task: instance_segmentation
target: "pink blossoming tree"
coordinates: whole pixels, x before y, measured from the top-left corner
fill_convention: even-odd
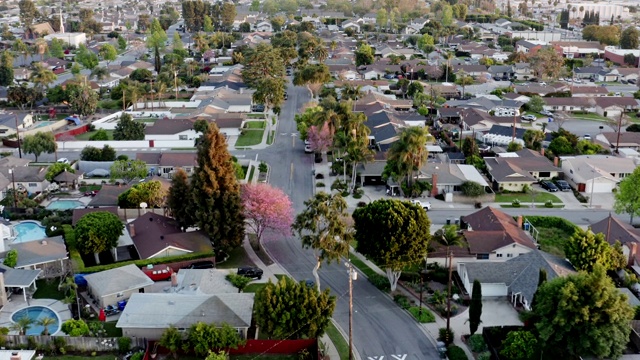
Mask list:
[[[328,150],[328,148],[332,145],[333,141],[333,137],[327,121],[322,126],[318,126],[314,125],[310,126],[308,130],[308,141],[309,139],[311,149],[316,153],[320,153]]]
[[[292,204],[288,196],[279,189],[264,183],[243,185],[241,196],[242,202],[244,206],[244,215],[248,222],[249,227],[254,231],[259,242],[265,230],[269,229],[281,232],[286,236],[290,234],[291,227],[293,220],[293,211]]]

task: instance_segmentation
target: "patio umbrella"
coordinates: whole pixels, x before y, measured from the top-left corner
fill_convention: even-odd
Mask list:
[[[105,322],[106,320],[106,316],[103,308],[101,308],[99,314],[99,321]]]

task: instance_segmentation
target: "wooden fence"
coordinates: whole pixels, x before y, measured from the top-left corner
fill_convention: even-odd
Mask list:
[[[63,338],[66,343],[65,348],[69,351],[84,351],[108,352],[118,350],[118,338],[110,337],[99,338],[95,337],[77,337],[59,336],[59,338]],[[5,335],[6,345],[7,348],[21,348],[33,346],[34,343],[41,347],[52,343],[54,337],[50,336],[35,336],[13,335]],[[143,338],[131,338],[131,348],[138,347],[145,348],[147,341]]]

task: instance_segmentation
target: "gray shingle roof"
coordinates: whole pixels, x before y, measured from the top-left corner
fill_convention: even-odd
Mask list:
[[[129,290],[140,289],[155,283],[134,264],[130,264],[125,266],[103,271],[96,273],[84,276],[92,290],[94,296],[101,297]]]
[[[67,251],[64,241],[60,235],[52,238],[47,238],[42,240],[19,243],[14,243],[9,246],[18,251],[18,258],[16,268],[20,268],[30,266],[61,260],[68,258]]]

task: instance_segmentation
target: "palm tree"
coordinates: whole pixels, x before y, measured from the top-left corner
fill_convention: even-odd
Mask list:
[[[352,168],[351,190],[355,188],[357,177],[357,168],[359,163],[365,163],[372,160],[374,156],[374,152],[369,147],[369,138],[370,130],[363,122],[355,124],[353,128],[350,141],[347,150],[348,154],[347,157],[351,164]]]
[[[446,74],[446,78],[445,82],[449,83],[448,82],[449,69],[451,66],[451,58],[452,60],[455,56],[454,54],[450,52],[446,52],[445,57],[445,58],[447,62]]]
[[[34,322],[34,320],[30,318],[25,315],[20,318],[10,326],[11,331],[15,331],[20,335],[26,335],[26,333],[31,327],[31,326]]]
[[[155,90],[158,95],[158,104],[161,108],[165,104],[161,101],[163,98],[163,94],[167,91],[168,87],[167,87],[166,83],[159,81],[155,83]]]
[[[437,242],[442,245],[446,247],[447,250],[445,262],[445,267],[448,267],[448,260],[451,246],[457,246],[461,247],[464,245],[463,238],[458,232],[458,227],[455,225],[446,225],[434,233],[433,238]]]
[[[426,146],[427,141],[430,136],[427,128],[414,127],[410,127],[402,130],[397,141],[390,148],[388,154],[388,159],[398,167],[396,170],[398,175],[406,177],[408,187],[412,188],[415,177],[414,173],[423,166],[427,159],[428,153]]]
[[[99,81],[103,80],[109,76],[109,72],[106,67],[96,67],[91,71],[90,78],[94,78]]]
[[[201,32],[197,32],[193,37],[193,41],[196,47],[200,53],[204,53],[208,48],[209,42],[208,44],[208,39],[207,35]]]
[[[34,84],[42,89],[46,88],[57,79],[57,75],[47,68],[46,68],[40,63],[35,63],[34,68],[31,74],[30,81],[34,83]]]
[[[42,332],[42,335],[50,335],[49,332],[49,326],[56,324],[56,320],[50,317],[46,317],[39,319],[36,323],[44,328]]]
[[[137,101],[141,95],[141,91],[138,82],[134,82],[127,87],[125,91],[126,91],[126,98],[130,100],[131,101],[133,106],[133,110],[136,110],[137,106]]]
[[[461,70],[457,74],[456,80],[456,84],[462,86],[462,98],[464,98],[466,93],[465,94],[465,89],[467,85],[471,85],[474,83],[474,79],[465,72]]]
[[[44,55],[48,52],[48,46],[47,41],[43,38],[37,38],[35,41],[34,45],[34,49],[40,56],[40,60],[42,63]]]
[[[328,52],[326,47],[321,44],[316,44],[318,45],[314,47],[313,51],[313,55],[319,63],[323,63],[327,58],[328,56]]]
[[[318,291],[320,291],[320,282],[318,271],[323,262],[339,261],[343,257],[348,256],[350,243],[353,239],[353,229],[347,224],[346,219],[350,217],[347,208],[347,204],[340,194],[331,195],[324,192],[319,192],[309,200],[305,201],[305,210],[298,215],[293,223],[292,228],[301,239],[303,248],[313,248],[316,261],[313,271]]]
[[[336,41],[334,40],[332,40],[329,45],[330,48],[332,52],[336,50],[338,45]]]

